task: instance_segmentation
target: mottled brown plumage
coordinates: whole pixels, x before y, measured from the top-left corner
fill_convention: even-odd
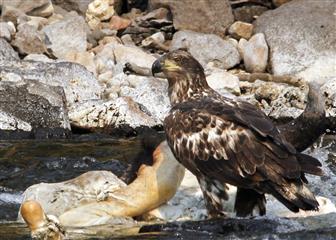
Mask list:
[[[176,158],[195,175],[197,176],[208,204],[208,209],[220,209],[227,196],[225,182],[238,187],[235,208],[238,216],[246,216],[251,214],[256,207],[261,215],[265,214],[265,200],[264,193],[272,194],[288,208],[296,213],[299,209],[308,210],[318,210],[318,203],[314,196],[306,186],[307,181],[303,173],[308,173],[318,175],[322,174],[319,161],[314,158],[297,152],[295,148],[285,140],[271,120],[261,111],[254,106],[248,103],[225,98],[209,87],[206,81],[203,68],[190,54],[184,51],[179,50],[169,53],[157,60],[152,67],[153,72],[162,71],[167,78],[169,83],[168,90],[172,108],[169,114],[165,119],[164,124],[168,142]]]

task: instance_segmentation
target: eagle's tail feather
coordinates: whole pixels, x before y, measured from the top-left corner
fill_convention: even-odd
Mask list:
[[[258,210],[260,216],[261,215],[265,215],[266,211],[266,207],[265,206],[266,202],[265,195],[259,193],[252,189],[250,189],[238,188],[235,203],[234,209],[238,217],[246,217],[250,215],[253,215],[253,210]]]
[[[323,172],[321,168],[320,167],[322,166],[320,162],[315,158],[311,156],[304,154],[300,153],[296,155],[301,168],[301,171],[304,173],[312,174],[313,175],[322,176],[323,174]]]
[[[265,185],[269,193],[271,194],[287,207],[289,209],[294,212],[298,212],[300,209],[305,210],[313,210],[317,211],[319,204],[316,199],[314,195],[305,185],[305,184],[300,181],[290,181],[284,185],[278,185],[273,183]]]

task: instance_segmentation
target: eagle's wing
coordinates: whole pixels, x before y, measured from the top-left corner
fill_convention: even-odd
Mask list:
[[[255,188],[260,182],[269,181],[279,184],[284,183],[289,179],[301,179],[302,175],[302,169],[294,148],[281,137],[278,131],[271,121],[251,105],[244,103],[239,103],[234,106],[221,101],[205,101],[192,101],[180,104],[174,107],[164,123],[168,141],[177,159],[195,174],[200,173],[240,187]]]

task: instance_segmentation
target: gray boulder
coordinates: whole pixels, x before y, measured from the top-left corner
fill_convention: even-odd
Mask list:
[[[149,3],[152,8],[168,7],[171,11],[173,16],[173,22],[175,29],[182,30],[189,30],[206,33],[212,33],[224,37],[227,26],[228,27],[233,23],[234,19],[231,7],[229,1],[225,0],[204,0],[200,1],[188,0],[150,0]]]
[[[51,52],[55,57],[60,58],[66,59],[68,53],[73,51],[80,52],[85,52],[87,48],[87,37],[86,28],[87,26],[83,17],[73,14],[75,15],[70,16],[63,20],[55,22],[43,28],[43,32],[44,31],[50,43],[47,47],[51,50]]]
[[[212,34],[206,34],[189,31],[180,31],[175,33],[171,44],[170,50],[173,50],[181,48],[186,48],[204,67],[210,62],[214,62],[217,67],[226,69],[231,68],[236,65],[240,63],[240,55],[236,47],[232,41],[225,40],[216,35]]]
[[[18,81],[16,82],[0,81],[0,138],[6,138],[10,137],[13,131],[17,133],[20,132],[29,133],[23,136],[40,138],[63,137],[70,133],[70,125],[68,117],[63,88],[46,85],[35,81]]]
[[[153,127],[159,125],[159,123],[153,120],[152,116],[142,108],[143,107],[128,97],[118,97],[117,99],[111,100],[92,100],[74,105],[69,109],[69,116],[73,125],[79,128],[103,132],[109,134],[121,133],[128,134],[136,134],[135,129],[141,127]]]
[[[3,61],[10,61],[19,60],[19,58],[18,53],[14,51],[14,50],[11,46],[4,38],[0,38],[0,64]]]
[[[2,61],[0,65],[0,79],[11,81],[14,79],[25,80],[33,80],[52,86],[61,86],[64,90],[68,107],[77,102],[85,101],[91,99],[99,99],[103,90],[92,73],[88,72],[84,67],[78,64],[66,62],[48,63],[28,61]]]
[[[256,20],[255,25],[255,33],[265,33],[267,43],[270,48],[270,66],[273,73],[277,75],[290,74],[299,74],[307,80],[316,80],[322,77],[326,79],[330,76],[335,75],[335,70],[334,70],[336,54],[336,29],[334,11],[334,0],[318,1],[309,1],[309,5],[306,0],[295,0],[281,6],[273,11],[267,11]]]
[[[144,77],[133,75],[123,75],[124,81],[126,81],[130,84],[128,86],[124,85],[120,87],[119,96],[128,97],[132,98],[135,102],[141,105],[143,110],[150,114],[151,118],[156,122],[161,124],[166,116],[170,109],[170,104],[168,96],[168,82],[165,80],[161,80],[153,78]]]

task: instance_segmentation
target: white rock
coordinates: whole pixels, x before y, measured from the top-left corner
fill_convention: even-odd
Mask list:
[[[67,62],[54,62],[48,63],[44,62],[24,61],[3,61],[0,65],[0,78],[9,73],[15,73],[25,80],[29,80],[38,81],[45,84],[53,86],[60,86],[64,89],[68,107],[75,103],[92,99],[100,99],[103,89],[99,84],[93,74],[88,71],[82,66],[78,64]]]
[[[245,67],[248,72],[263,72],[266,70],[268,57],[268,47],[265,38],[264,34],[261,33],[253,35],[250,40],[246,43],[242,42],[241,47],[242,45],[243,56]]]
[[[97,72],[99,75],[107,71],[112,71],[114,75],[116,75],[123,72],[123,70],[125,63],[130,63],[136,66],[146,68],[151,68],[152,64],[155,60],[153,56],[148,54],[138,47],[132,46],[126,46],[116,42],[112,42],[105,45],[101,51],[97,53],[95,60],[96,62]]]
[[[240,95],[239,78],[236,76],[224,70],[216,68],[217,69],[213,69],[210,75],[206,77],[208,83],[210,87],[214,89],[218,92],[222,94],[228,92],[232,93],[236,95]]]
[[[152,127],[157,125],[158,123],[153,120],[151,116],[141,110],[138,104],[134,102],[131,98],[124,97],[120,97],[112,101],[95,100],[89,101],[74,105],[69,110],[69,117],[72,124],[79,127],[87,129],[103,129],[106,131],[121,128],[123,128],[125,125],[134,128],[144,126]]]
[[[148,37],[141,42],[142,45],[146,47],[147,47],[153,44],[153,42],[156,43],[164,43],[165,39],[165,37],[163,33],[162,32],[158,32]]]
[[[186,48],[204,67],[210,62],[215,62],[217,65],[217,67],[227,69],[239,64],[240,60],[240,56],[238,51],[235,45],[231,41],[225,40],[216,35],[212,34],[206,34],[189,31],[180,31],[175,33],[173,39],[171,43],[170,50],[175,50],[181,48]]]
[[[17,130],[30,131],[32,130],[32,126],[27,122],[20,119],[6,112],[0,111],[0,129],[3,130],[10,130],[14,131]]]
[[[164,118],[170,110],[170,102],[168,96],[168,84],[166,80],[157,79],[150,77],[145,77],[133,75],[124,75],[124,74],[120,76],[124,79],[123,84],[120,88],[119,96],[123,96],[130,97],[137,103],[141,104],[156,122],[161,123],[163,122]],[[128,86],[124,83],[129,82]]]
[[[86,14],[86,20],[91,28],[91,29],[95,29],[101,21],[107,20],[111,18],[115,13],[115,11],[113,5],[114,0],[95,0],[89,4],[88,7]]]
[[[54,23],[47,26],[43,28],[43,30],[47,36],[50,42],[49,47],[54,55],[58,58],[65,58],[70,51],[85,52],[87,48],[87,44],[86,23],[82,16],[75,15]]]

